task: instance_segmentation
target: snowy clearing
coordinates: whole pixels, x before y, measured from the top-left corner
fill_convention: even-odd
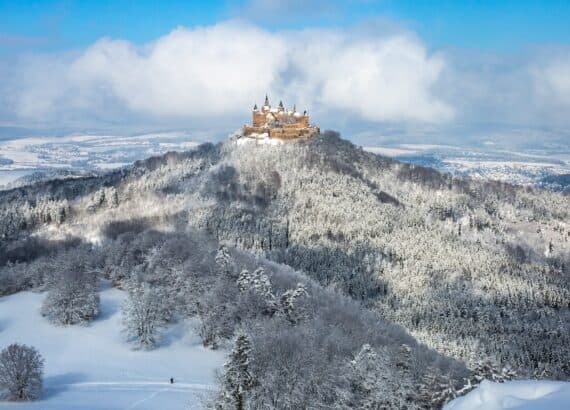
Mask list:
[[[0,349],[17,342],[35,346],[45,359],[44,395],[42,400],[24,404],[0,402],[0,408],[25,410],[30,409],[175,409],[202,408],[201,399],[210,393],[214,382],[214,372],[222,366],[225,359],[225,352],[204,349],[188,323],[180,323],[169,328],[161,346],[153,351],[132,351],[121,336],[120,306],[124,298],[124,292],[114,289],[106,289],[101,292],[101,313],[98,319],[89,326],[57,327],[50,324],[40,315],[39,310],[45,294],[26,292],[0,298]],[[169,382],[170,376],[176,380],[172,386]]]
[[[501,410],[505,409],[532,410],[565,410],[570,409],[570,383],[566,382],[540,381],[514,381],[502,383],[495,383],[488,381],[483,381],[479,387],[468,394],[449,403],[444,408],[444,410]]]

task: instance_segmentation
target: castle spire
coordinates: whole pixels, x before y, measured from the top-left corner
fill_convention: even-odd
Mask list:
[[[256,103],[253,108],[253,111],[258,111],[258,108]]]
[[[270,106],[269,101],[267,94],[266,94],[265,98],[265,102],[264,105],[266,106]]]

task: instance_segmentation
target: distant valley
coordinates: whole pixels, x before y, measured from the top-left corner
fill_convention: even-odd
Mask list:
[[[400,144],[392,146],[364,147],[371,152],[391,157],[400,161],[433,168],[456,176],[469,177],[476,179],[495,180],[523,186],[536,186],[557,191],[570,191],[570,147],[563,149],[538,149],[515,151],[494,148],[492,145],[474,148],[442,145]]]
[[[98,135],[74,135],[58,137],[32,137],[0,141],[0,189],[5,189],[47,179],[92,175],[106,170],[126,167],[135,161],[172,151],[184,151],[196,146],[206,139],[179,132],[167,132],[128,136]],[[495,180],[523,186],[536,186],[557,191],[570,191],[570,147],[561,147],[509,150],[498,148],[491,144],[484,144],[479,147],[461,147],[452,145],[412,144],[381,144],[363,147],[367,151],[390,157],[400,161],[433,168],[457,176]]]

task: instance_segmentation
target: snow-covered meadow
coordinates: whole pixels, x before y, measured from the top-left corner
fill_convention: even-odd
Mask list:
[[[80,175],[91,172],[98,172],[125,167],[138,160],[170,151],[182,151],[189,150],[199,143],[186,133],[154,133],[149,134],[130,136],[104,135],[70,135],[55,137],[32,137],[12,139],[0,141],[0,189],[9,187],[19,178],[36,173],[48,174],[52,178],[58,178],[58,171],[68,177],[75,174]]]
[[[106,287],[101,293],[101,315],[88,326],[57,327],[51,324],[39,314],[45,293],[23,292],[0,298],[0,349],[14,342],[35,346],[45,359],[44,393],[41,400],[24,404],[0,402],[0,408],[24,410],[33,409],[170,409],[202,408],[203,399],[210,393],[214,383],[216,369],[221,369],[225,358],[225,352],[204,349],[192,330],[191,324],[186,322],[177,324],[167,329],[163,342],[157,349],[150,351],[133,351],[125,341],[121,331],[121,321],[120,306],[124,298],[124,292]],[[176,380],[173,385],[168,382],[172,376]]]
[[[486,180],[494,180],[521,185],[541,185],[542,179],[548,177],[566,175],[570,172],[570,155],[567,148],[534,150],[530,149],[519,151],[508,150],[497,148],[492,145],[486,145],[482,147],[466,147],[446,145],[416,144],[398,144],[387,146],[370,146],[364,147],[365,150],[377,154],[387,156],[401,161],[429,167],[458,176],[468,176],[475,179]]]

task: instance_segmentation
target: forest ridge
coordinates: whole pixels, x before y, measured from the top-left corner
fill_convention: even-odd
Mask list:
[[[308,405],[356,407],[371,403],[384,406],[435,407],[450,399],[437,386],[446,385],[458,392],[469,381],[483,376],[569,379],[570,305],[569,199],[564,194],[455,177],[372,154],[328,131],[307,141],[276,146],[238,143],[232,139],[216,145],[206,144],[186,153],[171,153],[135,163],[132,167],[97,177],[49,181],[0,193],[0,295],[6,295],[30,288],[48,291],[43,313],[55,323],[77,323],[97,317],[97,284],[104,279],[129,292],[125,326],[133,346],[152,348],[159,344],[162,326],[181,317],[197,317],[201,341],[210,348],[229,347],[236,336],[235,363],[250,361],[247,398],[252,407],[304,408]],[[154,325],[141,330],[137,319],[140,306],[152,306]],[[83,294],[85,312],[71,312],[61,303],[72,295]],[[219,404],[231,400],[232,370],[220,382]],[[373,388],[354,387],[363,379],[371,381]],[[386,369],[381,375],[369,369]]]

